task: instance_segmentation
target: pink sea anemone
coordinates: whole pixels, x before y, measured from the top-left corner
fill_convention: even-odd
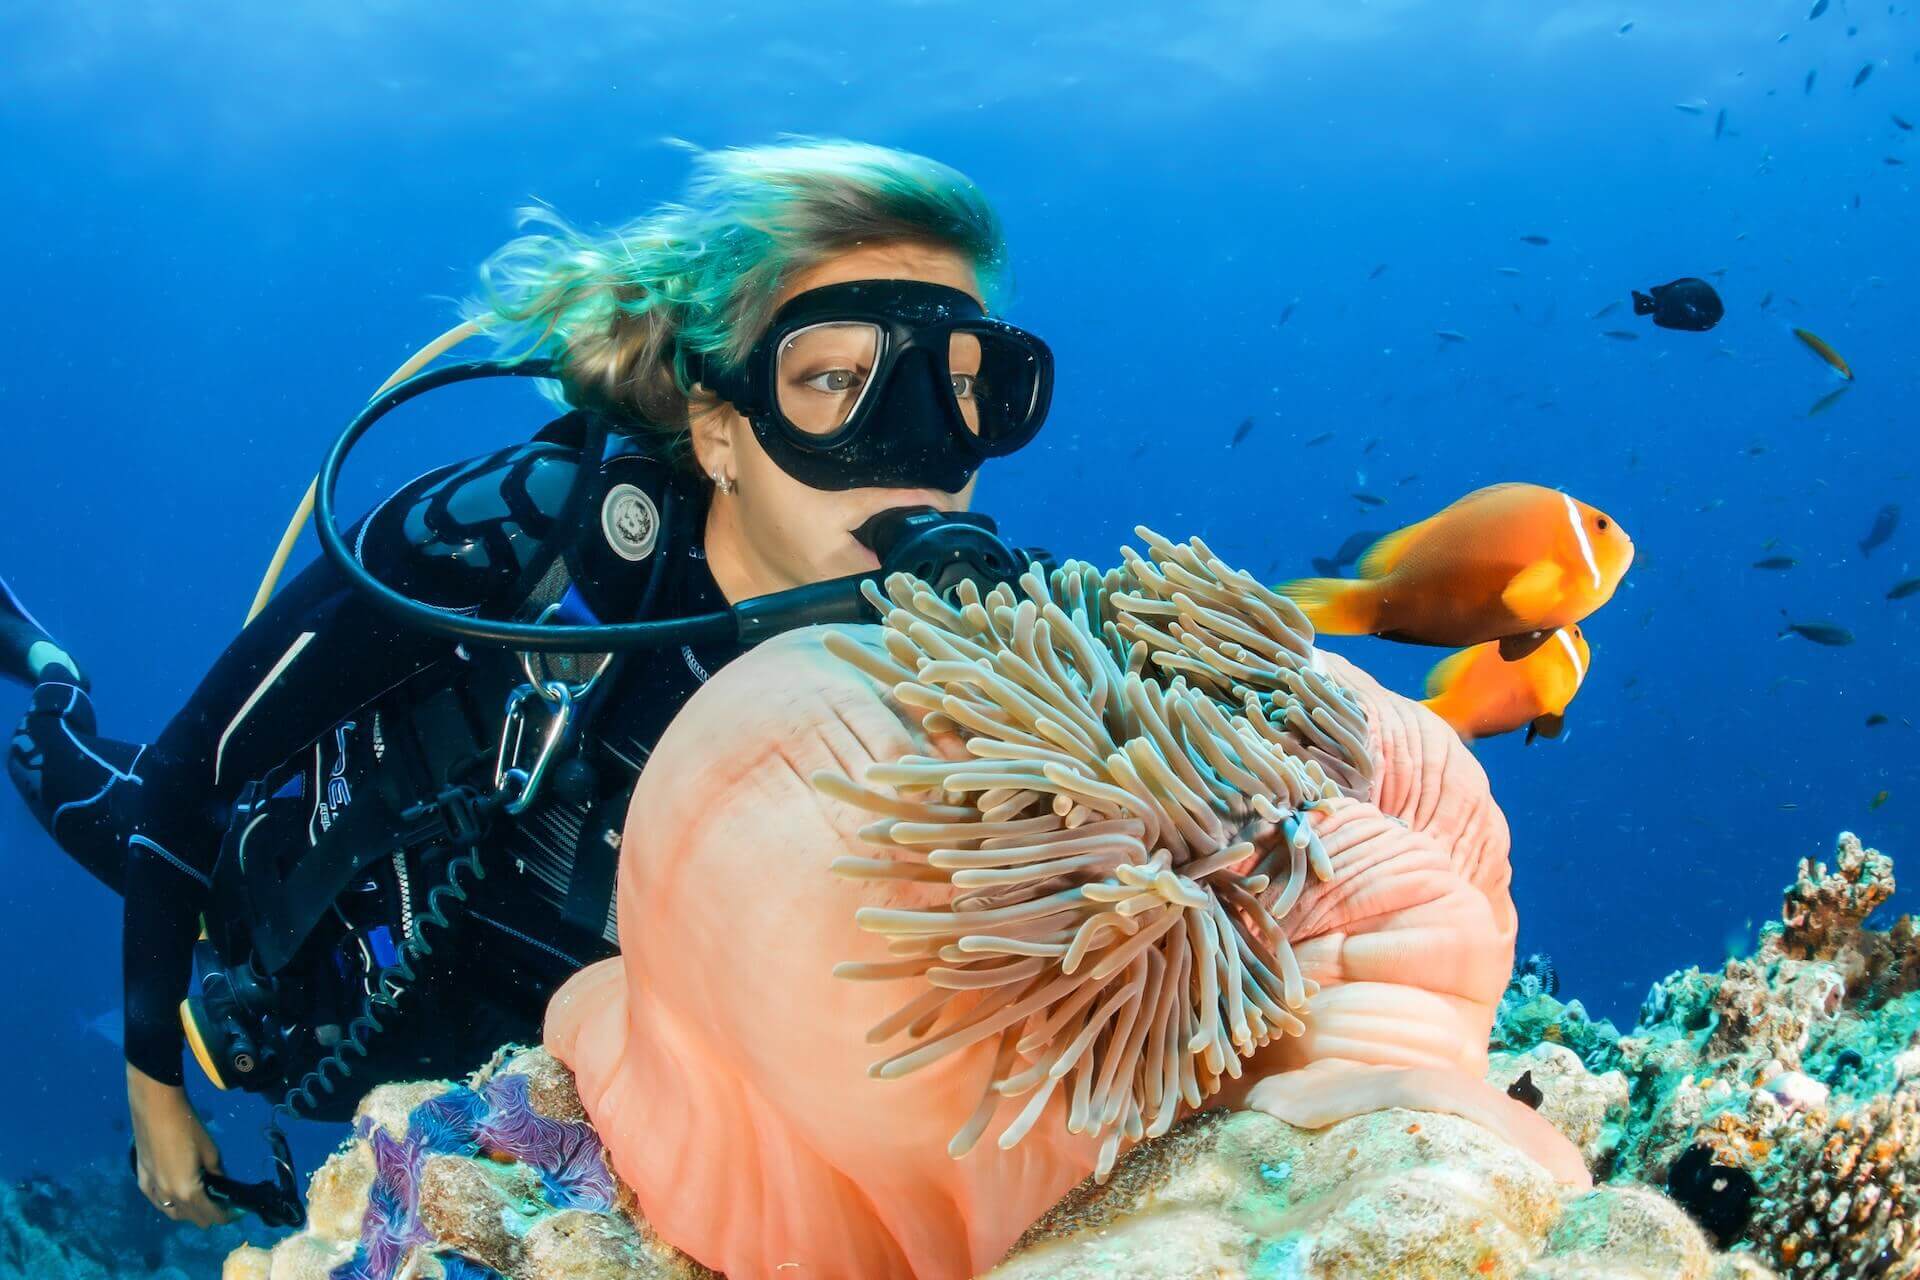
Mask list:
[[[1200,544],[1173,545],[1142,531],[1151,552],[1103,575],[1081,564],[991,594],[941,601],[907,578],[890,582],[884,627],[796,633],[761,648],[706,685],[669,730],[637,787],[622,857],[619,902],[623,955],[579,974],[554,1001],[548,1044],[576,1070],[586,1107],[655,1229],[700,1261],[728,1273],[964,1277],[991,1266],[1030,1222],[1088,1173],[1104,1174],[1124,1146],[1210,1101],[1257,1106],[1309,1127],[1393,1104],[1453,1111],[1492,1127],[1572,1181],[1585,1178],[1576,1153],[1535,1114],[1480,1083],[1488,1028],[1513,955],[1505,828],[1478,767],[1438,719],[1315,649],[1299,612]]]

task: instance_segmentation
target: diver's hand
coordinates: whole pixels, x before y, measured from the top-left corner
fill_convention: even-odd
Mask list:
[[[222,1172],[218,1148],[195,1112],[183,1087],[161,1083],[129,1064],[127,1068],[128,1101],[137,1154],[138,1185],[143,1194],[168,1218],[205,1228],[232,1221],[236,1215],[215,1205],[202,1185],[202,1171]]]

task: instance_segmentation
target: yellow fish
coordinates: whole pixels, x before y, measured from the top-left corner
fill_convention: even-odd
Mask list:
[[[1510,732],[1526,726],[1529,744],[1538,736],[1557,738],[1563,730],[1565,711],[1579,689],[1590,667],[1590,648],[1578,625],[1554,630],[1547,643],[1520,660],[1508,661],[1500,656],[1498,642],[1488,642],[1457,652],[1437,664],[1427,676],[1425,705],[1441,717],[1467,742]]]
[[[1565,493],[1526,483],[1507,483],[1476,490],[1432,516],[1381,538],[1359,559],[1357,579],[1307,578],[1281,584],[1275,589],[1292,598],[1324,635],[1374,634],[1410,643],[1462,647],[1499,640],[1502,655],[1511,661],[1535,650],[1557,629],[1580,621],[1610,599],[1634,557],[1633,542],[1614,519]]]
[[[1847,361],[1830,345],[1817,335],[1803,328],[1793,328],[1793,334],[1818,355],[1840,376],[1850,382],[1854,379],[1854,375]]]

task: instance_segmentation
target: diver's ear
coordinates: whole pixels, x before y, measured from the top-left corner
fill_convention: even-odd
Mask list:
[[[696,384],[689,398],[688,417],[692,449],[701,473],[711,476],[717,473],[730,476],[737,473],[734,456],[735,432],[745,423],[731,404]]]

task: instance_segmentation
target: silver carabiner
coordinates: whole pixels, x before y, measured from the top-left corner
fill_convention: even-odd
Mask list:
[[[510,694],[496,761],[494,784],[497,790],[506,791],[511,783],[516,792],[503,808],[508,815],[517,815],[525,811],[537,798],[548,771],[569,733],[575,708],[574,691],[564,682],[555,680],[542,685],[522,684]],[[550,709],[531,768],[521,769],[519,763],[527,727],[527,702],[537,694],[546,702]]]

